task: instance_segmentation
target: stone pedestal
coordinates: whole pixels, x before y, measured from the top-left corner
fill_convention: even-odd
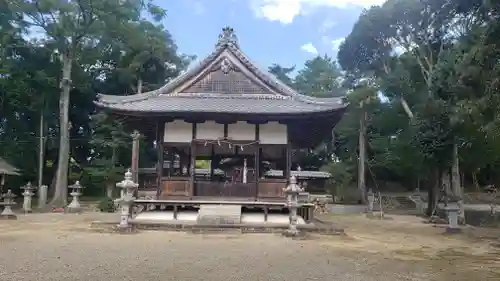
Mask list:
[[[71,190],[73,191],[69,194],[73,197],[70,203],[67,207],[67,211],[71,213],[77,213],[81,212],[81,206],[79,200],[79,198],[82,194],[81,190],[84,188],[80,185],[79,181],[76,181],[74,185],[70,186]]]
[[[133,228],[130,222],[132,213],[132,209],[135,198],[133,195],[135,191],[138,186],[132,179],[132,174],[130,168],[125,174],[124,180],[115,185],[123,190],[123,195],[118,199],[114,201],[119,204],[120,208],[120,223],[116,226],[116,230],[120,232],[132,232]]]
[[[448,225],[446,228],[446,232],[452,234],[461,232],[461,229],[458,223],[458,216],[460,209],[458,204],[454,203],[450,203],[445,209],[448,219]]]
[[[201,205],[198,213],[197,222],[198,224],[207,225],[225,225],[232,224],[232,225],[241,223],[241,213],[242,205]]]
[[[282,233],[286,236],[293,237],[301,236],[299,235],[303,234],[297,229],[298,219],[298,213],[297,215],[298,208],[302,205],[299,201],[299,194],[303,191],[297,183],[297,180],[295,176],[291,176],[288,186],[284,190],[284,194],[287,199],[287,206],[289,210],[289,228]]]
[[[0,204],[4,206],[3,210],[0,214],[0,219],[16,220],[17,218],[16,214],[12,211],[12,206],[16,204],[13,199],[17,196],[16,195],[12,193],[10,189],[6,193],[2,195],[4,201]]]
[[[23,211],[26,213],[31,213],[32,211],[32,198],[34,195],[33,191],[35,190],[35,187],[30,184],[32,183],[29,182],[24,186],[20,188],[24,190],[24,191],[22,194],[24,198],[23,199]]]
[[[375,195],[371,189],[369,189],[367,193],[367,199],[368,203],[367,210],[366,209],[367,216],[373,216],[374,208],[375,199]]]
[[[38,187],[38,208],[42,209],[43,208],[46,206],[47,202],[47,196],[48,188],[46,185],[42,185]]]
[[[418,213],[419,214],[425,214],[425,204],[422,199],[420,195],[419,194],[415,194],[410,196],[409,195],[409,199],[413,202],[415,203],[415,209]]]

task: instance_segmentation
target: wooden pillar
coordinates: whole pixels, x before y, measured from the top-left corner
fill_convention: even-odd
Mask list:
[[[255,147],[255,165],[255,182],[256,186],[255,193],[255,201],[257,201],[259,192],[260,171],[260,153],[261,151],[260,144],[256,144]]]
[[[283,173],[287,182],[290,178],[291,174],[292,156],[292,152],[291,137],[290,128],[288,124],[284,124],[287,126],[287,143],[285,149],[285,169]]]
[[[292,147],[290,143],[288,143],[285,148],[285,155],[286,153],[285,160],[286,162],[284,174],[287,181],[290,179],[291,174],[292,156]]]
[[[190,169],[189,167],[190,175],[190,189],[189,194],[190,198],[193,198],[194,194],[195,184],[196,161],[196,144],[194,140],[191,142],[190,153]]]
[[[133,141],[132,150],[132,156],[131,171],[133,176],[133,180],[136,184],[138,181],[139,161],[139,154],[140,150],[139,141],[140,135],[138,131],[136,130],[135,129],[131,136]]]
[[[156,195],[157,199],[159,199],[161,195],[162,191],[162,179],[163,175],[164,153],[164,139],[165,127],[165,123],[158,119],[157,124],[157,134],[156,138],[157,158],[157,191]]]
[[[255,193],[255,201],[259,200],[258,199],[259,190],[260,172],[260,162],[261,146],[259,141],[260,139],[260,128],[259,124],[255,124],[255,141],[257,141],[257,143],[255,146],[255,162],[254,166],[255,174],[255,186],[256,184]]]

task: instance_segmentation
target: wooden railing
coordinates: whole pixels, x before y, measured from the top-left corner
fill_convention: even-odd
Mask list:
[[[255,197],[257,194],[257,183],[228,183],[220,182],[200,181],[196,181],[194,188],[194,196],[205,196],[228,197]]]

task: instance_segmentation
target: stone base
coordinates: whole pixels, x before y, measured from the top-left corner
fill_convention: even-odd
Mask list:
[[[82,208],[78,208],[66,207],[65,209],[65,213],[73,213],[75,214],[80,213],[82,212]]]
[[[298,238],[305,237],[306,233],[303,231],[295,230],[297,231],[291,231],[290,229],[286,229],[283,233],[283,236],[287,237]]]
[[[462,229],[458,227],[446,227],[446,232],[444,233],[449,234],[455,234],[462,233]]]
[[[15,215],[0,215],[0,220],[17,220],[17,215],[13,214]]]
[[[241,212],[242,206],[238,205],[201,205],[198,213],[197,222],[200,224],[214,225],[235,224],[241,224]]]
[[[97,231],[107,231],[123,233],[133,233],[142,230],[183,231],[181,232],[202,233],[233,232],[246,233],[280,233],[284,235],[284,231],[288,230],[288,225],[280,224],[237,224],[215,225],[192,223],[171,223],[152,221],[133,222],[130,228],[118,230],[118,221],[95,221],[91,223],[91,228]],[[306,225],[298,225],[297,227],[299,232],[303,234],[310,233],[314,233],[324,235],[330,235],[334,236],[341,235],[346,235],[343,229],[328,225],[329,226],[323,225],[308,224]]]
[[[113,229],[113,231],[118,233],[125,234],[130,234],[135,233],[137,232],[135,227],[132,225],[128,225],[130,226],[124,227],[119,225],[115,225]]]

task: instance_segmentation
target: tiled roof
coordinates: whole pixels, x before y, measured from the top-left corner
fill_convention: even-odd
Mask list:
[[[217,96],[213,94],[191,94],[187,95],[160,95],[133,102],[126,102],[113,104],[112,108],[121,111],[145,111],[153,113],[171,112],[175,113],[188,112],[221,113],[245,113],[268,114],[286,114],[316,112],[330,111],[343,108],[342,103],[315,103],[290,99],[280,99],[265,97],[244,97],[240,95],[225,94],[221,94]]]
[[[4,174],[7,175],[19,175],[19,170],[5,161],[4,159],[0,158],[0,175]]]
[[[239,113],[272,114],[293,114],[334,111],[345,107],[340,98],[314,98],[300,94],[280,81],[274,76],[266,71],[261,70],[240,50],[231,28],[225,28],[220,36],[215,51],[203,60],[196,66],[182,74],[159,89],[149,92],[127,96],[99,95],[98,106],[118,111],[131,112],[170,113],[198,112],[211,113]]]

